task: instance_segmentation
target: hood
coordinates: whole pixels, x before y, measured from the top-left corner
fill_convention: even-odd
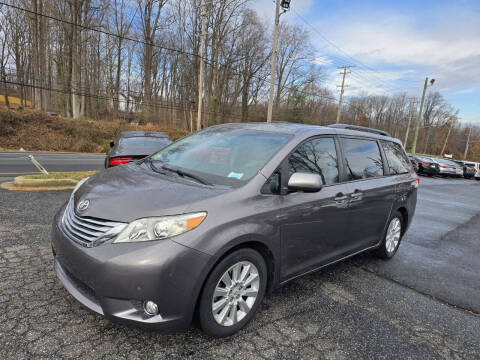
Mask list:
[[[76,192],[74,198],[75,211],[81,216],[85,216],[122,222],[128,222],[145,217],[181,214],[193,203],[224,194],[231,190],[219,188],[212,188],[182,180],[174,175],[170,177],[159,174],[135,164],[127,164],[104,170],[88,179]],[[88,208],[78,213],[77,204],[83,200],[89,200]]]

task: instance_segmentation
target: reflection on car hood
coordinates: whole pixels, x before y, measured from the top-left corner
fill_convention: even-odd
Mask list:
[[[124,222],[129,222],[136,219],[145,217],[181,214],[193,203],[223,194],[229,189],[212,188],[181,180],[174,175],[167,177],[134,164],[128,164],[104,170],[88,179],[75,194],[75,208],[81,200],[89,200],[88,207],[83,211],[77,211],[78,215]]]

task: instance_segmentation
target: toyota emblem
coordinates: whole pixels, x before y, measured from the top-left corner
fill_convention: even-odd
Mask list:
[[[82,200],[77,206],[77,210],[79,211],[83,211],[87,209],[89,205],[89,201],[87,198],[86,200]]]

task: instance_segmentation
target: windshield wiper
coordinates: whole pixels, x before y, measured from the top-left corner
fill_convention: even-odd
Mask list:
[[[174,172],[183,177],[188,177],[193,179],[205,185],[214,185],[203,178],[197,175],[190,172],[185,171],[181,169],[164,164],[161,168],[170,171]]]
[[[160,170],[160,168],[155,165],[154,162],[151,157],[148,158],[144,161],[147,162],[148,162],[150,166],[151,169],[156,172],[164,175],[168,175],[164,171]]]

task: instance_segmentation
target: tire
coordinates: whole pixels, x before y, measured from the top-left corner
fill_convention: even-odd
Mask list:
[[[388,222],[387,228],[385,233],[381,244],[375,252],[377,256],[383,259],[389,259],[393,257],[397,251],[401,241],[403,234],[404,226],[405,226],[403,217],[400,212],[397,211],[393,213]],[[394,232],[390,231],[394,229]]]
[[[198,307],[197,312],[200,327],[207,334],[216,337],[224,337],[232,335],[242,329],[254,316],[263,299],[266,290],[268,273],[266,264],[262,256],[255,250],[248,248],[244,248],[231,253],[218,263],[209,276],[204,285]],[[237,277],[239,281],[246,268],[251,272],[245,274],[243,284],[246,285],[245,280],[250,279],[250,283],[242,288],[242,281],[230,287],[223,281]],[[256,297],[241,294],[253,294],[257,290]],[[215,314],[213,308],[214,304],[218,305]],[[214,298],[214,291],[221,295]],[[224,277],[227,273],[229,277]]]

